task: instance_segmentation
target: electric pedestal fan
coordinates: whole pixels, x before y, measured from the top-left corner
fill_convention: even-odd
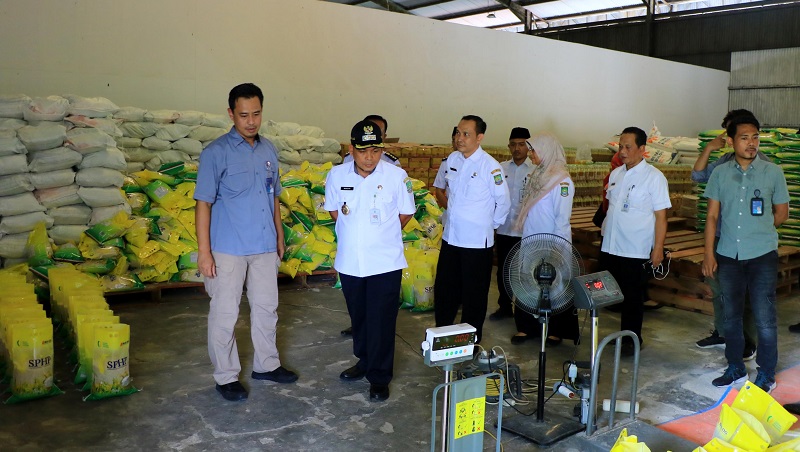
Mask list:
[[[536,422],[531,422],[527,416],[516,416],[508,420],[503,420],[502,428],[527,438],[540,445],[545,446],[583,430],[585,426],[570,418],[558,416],[545,420],[544,415],[546,355],[545,347],[550,316],[566,311],[573,306],[573,289],[571,283],[572,279],[583,274],[584,270],[580,255],[570,242],[559,236],[547,233],[540,233],[525,237],[512,248],[504,264],[505,286],[508,292],[512,295],[516,308],[538,317],[541,324],[541,349],[539,354]]]

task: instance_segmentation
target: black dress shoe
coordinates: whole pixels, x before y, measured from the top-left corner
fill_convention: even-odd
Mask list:
[[[247,399],[248,395],[246,390],[239,381],[235,381],[230,383],[222,385],[217,384],[216,389],[226,400],[233,401],[238,401]]]
[[[624,357],[633,357],[635,354],[635,347],[633,342],[624,341],[621,347],[621,355]],[[642,349],[643,351],[644,345],[640,344],[639,350],[641,354]]]
[[[796,324],[790,325],[788,328],[790,332],[796,333],[800,333],[800,323],[798,323]]]
[[[786,404],[785,403],[784,408],[791,413],[796,414],[800,414],[800,402],[796,403],[792,403]]]
[[[280,383],[291,383],[298,380],[298,375],[295,373],[281,366],[270,372],[252,372],[251,377],[256,380],[263,380],[274,381]]]
[[[345,329],[340,332],[342,336],[352,336],[353,332],[352,331],[352,326],[349,327]]]
[[[489,315],[489,319],[493,321],[500,320],[507,318],[513,318],[513,311],[511,310],[507,310],[500,308],[493,313]]]
[[[386,401],[389,397],[390,393],[388,385],[382,385],[370,384],[370,399],[374,401]]]
[[[356,365],[347,369],[340,374],[340,379],[347,381],[354,381],[362,379],[366,374],[366,370],[362,370]]]
[[[562,343],[562,339],[554,336],[548,336],[546,339],[546,344],[550,346],[556,346],[561,344]]]

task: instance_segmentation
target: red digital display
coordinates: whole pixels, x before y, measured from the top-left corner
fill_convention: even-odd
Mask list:
[[[588,289],[597,291],[600,290],[604,290],[605,288],[604,284],[601,280],[597,279],[599,280],[590,281],[585,284],[587,288]]]
[[[442,336],[434,338],[434,342],[431,350],[438,350],[466,346],[474,343],[475,337],[475,333],[471,332],[472,333],[465,333],[448,336]]]

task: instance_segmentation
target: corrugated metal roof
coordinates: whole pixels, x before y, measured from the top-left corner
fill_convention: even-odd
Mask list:
[[[524,28],[523,21],[497,0],[322,0],[343,4],[380,9],[391,9],[386,5],[395,5],[415,15],[467,25],[509,31],[520,31]],[[647,8],[642,0],[515,0],[511,1],[533,13],[533,28],[553,28],[643,16],[647,15]],[[783,3],[800,3],[796,0],[788,0],[781,2],[774,0],[656,0],[655,16],[685,11],[712,11],[721,7],[744,8],[762,5],[767,6]]]

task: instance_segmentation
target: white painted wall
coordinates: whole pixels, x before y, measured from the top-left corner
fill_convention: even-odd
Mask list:
[[[320,126],[332,137],[345,141],[353,124],[367,114],[378,113],[390,119],[389,135],[408,141],[447,143],[453,126],[463,114],[479,114],[489,123],[486,144],[505,144],[511,127],[524,125],[534,131],[550,130],[560,136],[565,145],[600,144],[626,126],[637,125],[648,131],[654,119],[664,135],[694,135],[700,130],[716,127],[727,109],[729,73],[574,44],[434,21],[411,16],[311,0],[24,0],[0,0],[0,94],[105,96],[121,106],[185,109],[224,113],[230,87],[247,80],[257,83],[265,91],[265,117]]]

